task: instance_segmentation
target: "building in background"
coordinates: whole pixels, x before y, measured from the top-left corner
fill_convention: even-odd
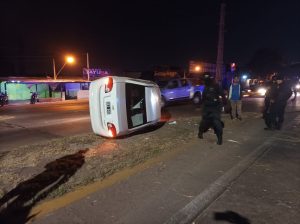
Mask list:
[[[191,60],[189,63],[189,76],[194,77],[192,78],[197,78],[202,77],[203,74],[207,73],[212,74],[216,74],[216,64],[204,62],[203,61],[199,61]]]
[[[8,99],[10,102],[17,101],[29,101],[33,92],[37,93],[40,101],[56,101],[72,99],[83,98],[87,98],[88,96],[89,82],[85,80],[76,78],[70,79],[60,79],[54,80],[50,78],[32,77],[2,77],[0,80],[0,92],[8,94]]]
[[[154,80],[169,79],[173,78],[177,78],[183,76],[183,70],[178,67],[172,66],[156,66],[154,69]]]

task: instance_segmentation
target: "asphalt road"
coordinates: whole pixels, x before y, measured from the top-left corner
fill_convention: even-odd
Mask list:
[[[60,137],[69,136],[84,133],[91,132],[90,117],[89,119],[88,101],[67,101],[65,102],[47,103],[31,105],[27,104],[25,105],[10,105],[0,108],[0,147],[1,151],[8,151],[12,148],[26,144],[38,143],[42,141]]]
[[[0,108],[0,151],[8,151],[16,147],[28,144],[36,143],[51,139],[68,136],[92,132],[89,114],[88,100],[73,101],[37,104],[33,105],[28,104],[14,105],[10,105]],[[187,102],[182,103],[175,103],[168,106],[166,111],[171,115],[172,119],[176,119],[180,117],[200,115],[200,108],[195,106]],[[263,102],[263,98],[246,98],[243,103],[243,110],[249,112],[255,112],[260,111]]]

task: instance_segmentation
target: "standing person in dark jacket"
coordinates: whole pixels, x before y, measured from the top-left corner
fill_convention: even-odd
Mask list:
[[[264,108],[263,113],[263,117],[265,121],[266,126],[265,130],[273,130],[275,127],[276,109],[275,104],[275,100],[277,96],[277,75],[273,75],[271,83],[265,95]]]
[[[284,83],[284,79],[282,75],[277,75],[272,78],[273,82],[273,83],[268,91],[267,90],[265,101],[266,108],[265,109],[264,116],[267,127],[265,130],[274,130],[275,128],[279,130],[283,127],[282,126],[284,119],[284,114],[286,105],[288,100],[292,94],[292,92],[289,84],[285,82]]]
[[[222,97],[224,103],[225,101],[225,96],[222,90],[219,86],[219,85],[215,83],[214,78],[213,76],[206,74],[204,78],[205,87],[202,96],[203,103],[202,112],[202,119],[200,123],[199,128],[198,137],[203,140],[203,133],[205,132],[211,127],[213,128],[218,140],[217,139],[217,144],[220,145],[222,144],[222,139],[224,123],[221,120],[222,102],[223,101],[219,98]]]
[[[284,77],[281,75],[280,74],[277,78],[277,87],[276,89],[277,95],[275,99],[275,111],[276,109],[275,118],[275,128],[279,130],[283,127],[282,126],[284,119],[285,108],[287,104],[288,99],[291,97],[292,93],[291,89],[289,84],[284,81]]]

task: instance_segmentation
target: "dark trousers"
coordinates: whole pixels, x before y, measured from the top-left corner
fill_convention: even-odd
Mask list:
[[[269,103],[265,105],[265,107],[264,111],[263,116],[265,123],[268,128],[275,128],[276,114],[276,109],[275,104],[274,104]]]
[[[278,104],[276,108],[275,121],[275,126],[277,129],[281,129],[284,119],[285,107],[287,106],[284,104]]]
[[[208,112],[203,114],[202,119],[199,126],[199,133],[203,133],[207,131],[208,131],[209,128],[213,128],[214,129],[214,133],[218,136],[222,136],[223,132],[224,123],[221,121],[220,114],[217,112]]]
[[[284,115],[286,104],[271,104],[265,109],[263,117],[264,116],[265,123],[268,128],[274,128],[281,129],[284,119]]]

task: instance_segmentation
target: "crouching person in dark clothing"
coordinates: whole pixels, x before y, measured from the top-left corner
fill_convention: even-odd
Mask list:
[[[225,103],[225,96],[222,90],[219,86],[220,85],[216,84],[213,77],[209,75],[205,75],[204,78],[205,87],[202,96],[203,103],[202,112],[202,119],[200,123],[199,128],[198,136],[201,140],[203,137],[203,133],[205,133],[209,128],[213,128],[218,140],[217,139],[217,144],[221,145],[222,143],[223,130],[224,124],[221,120],[222,102],[222,99]],[[220,97],[222,97],[221,101]]]

